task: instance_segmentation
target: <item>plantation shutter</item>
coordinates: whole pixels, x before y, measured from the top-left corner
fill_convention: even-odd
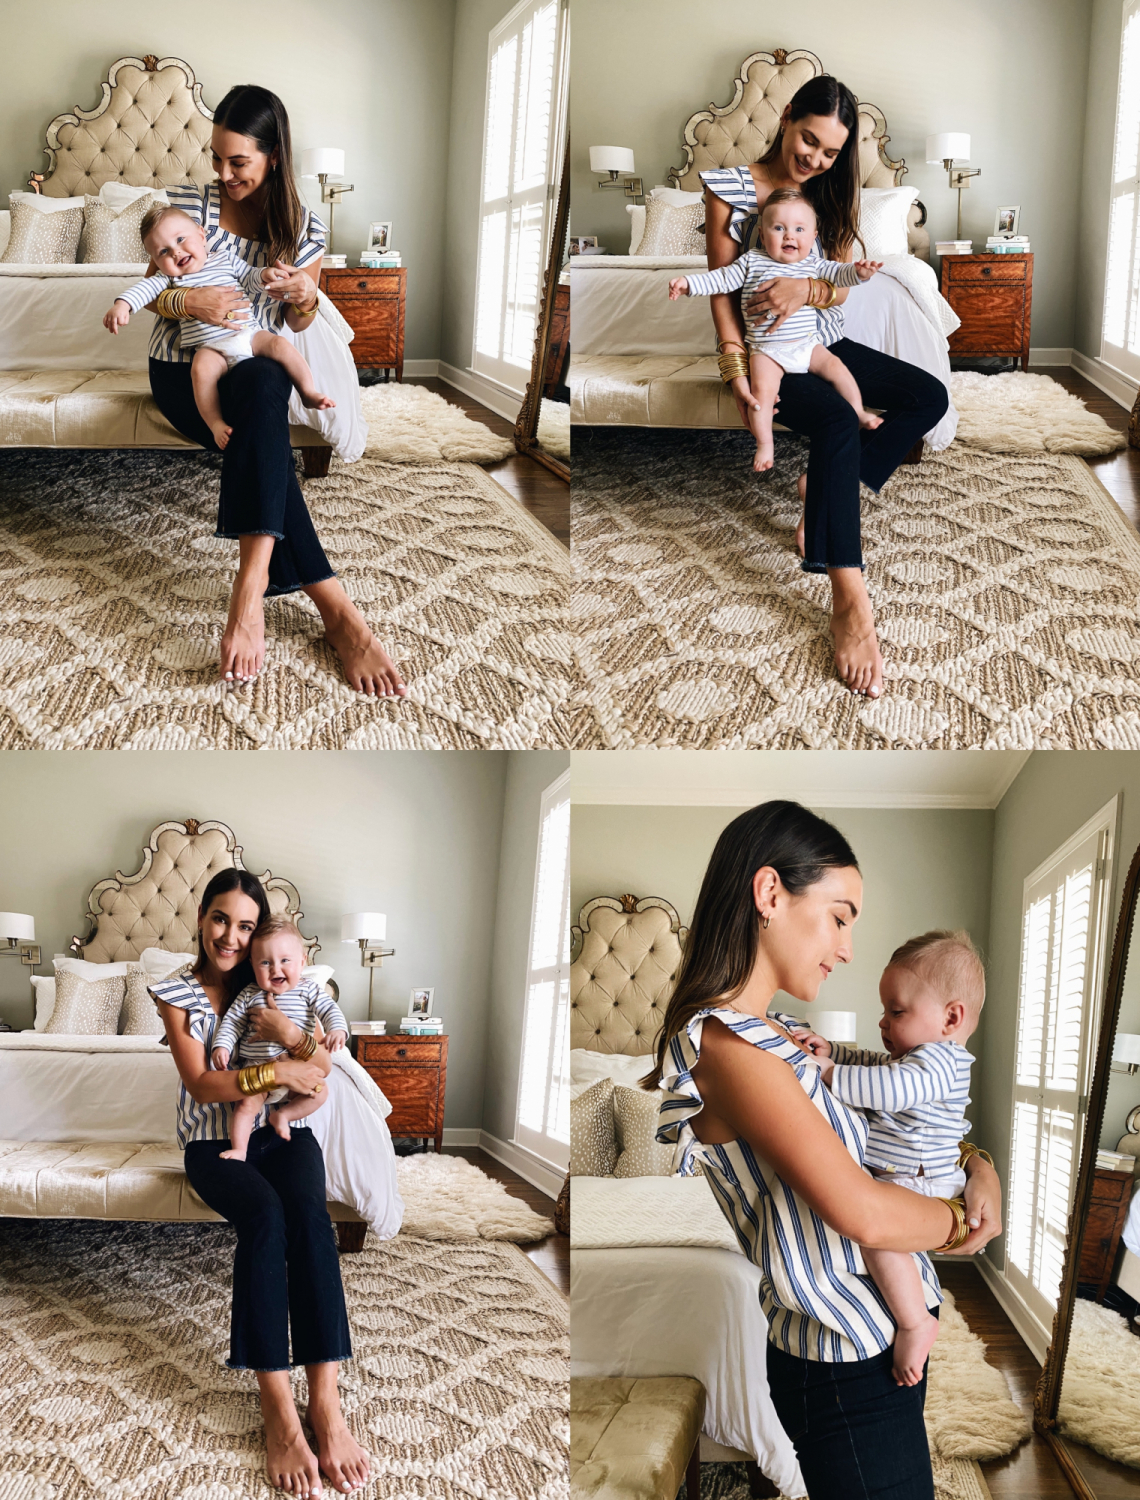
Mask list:
[[[541,801],[540,830],[532,914],[515,1142],[564,1172],[569,1164],[569,1068],[568,1045],[570,946],[570,793],[568,771],[547,789]]]
[[[1101,358],[1133,379],[1140,379],[1140,245],[1138,241],[1138,218],[1140,175],[1140,0],[1129,0],[1124,9],[1115,140]]]
[[[553,216],[553,175],[559,161],[565,66],[568,56],[564,0],[524,0],[491,35],[489,57],[477,279],[473,369],[519,395],[524,392],[531,366],[540,294]]]

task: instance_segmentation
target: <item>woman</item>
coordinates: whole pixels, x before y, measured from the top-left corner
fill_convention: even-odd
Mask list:
[[[224,450],[217,535],[239,540],[239,567],[221,647],[220,672],[226,682],[251,682],[261,669],[265,655],[263,596],[304,591],[315,604],[350,685],[367,695],[402,695],[407,691],[395,666],[339,583],[318,539],[294,471],[287,414],[291,386],[279,364],[257,357],[241,362],[222,379],[219,388],[223,413],[234,434]],[[294,181],[289,119],[278,96],[256,86],[237,86],[225,96],[213,114],[212,157],[219,180],[200,189],[192,185],[167,188],[168,198],[205,227],[209,249],[229,248],[251,265],[275,265],[287,275],[256,300],[270,327],[303,331],[315,313],[326,231],[320,220],[302,208]],[[195,406],[191,382],[191,351],[182,352],[177,318],[171,318],[167,292],[150,306],[157,314],[150,344],[150,385],[156,405],[179,432],[208,449],[217,451],[211,432]],[[182,315],[218,325],[244,320],[249,303],[237,288],[186,288]]]
[[[327,1210],[323,1157],[307,1121],[296,1122],[287,1142],[264,1124],[251,1135],[246,1162],[218,1159],[229,1146],[229,1105],[243,1098],[238,1071],[213,1071],[210,1060],[217,1021],[252,976],[247,954],[252,934],[270,911],[261,882],[245,870],[221,870],[205,888],[198,916],[199,956],[195,966],[151,988],[181,1080],[177,1129],[187,1178],[198,1195],[236,1228],[229,1367],[256,1371],[265,1426],[269,1483],[298,1497],[319,1495],[321,1470],[337,1490],[345,1493],[368,1483],[369,1461],[344,1424],[337,1388],[337,1363],[352,1356],[335,1236]],[[274,1063],[275,1084],[307,1096],[321,1092],[331,1063],[323,1047],[306,1060],[311,1040],[271,1003],[253,1021],[257,1035],[282,1043],[292,1056]],[[318,1444],[315,1457],[305,1438],[290,1386],[290,1333],[293,1364],[305,1364],[309,1395],[307,1419]]]
[[[853,409],[826,382],[813,375],[784,375],[780,388],[778,421],[811,441],[808,471],[799,481],[806,511],[797,538],[805,571],[829,574],[833,597],[832,630],[838,675],[851,690],[875,698],[881,694],[883,666],[863,574],[859,518],[859,482],[878,491],[912,447],[937,424],[949,405],[945,386],[923,370],[844,338],[841,306],[850,293],[804,278],[780,277],[764,284],[749,302],[749,315],[775,314],[772,330],[808,302],[818,307],[822,341],[855,377],[865,406],[882,410],[882,426],[861,434]],[[751,166],[705,171],[706,241],[710,269],[728,264],[750,246],[765,201],[776,188],[798,188],[816,211],[823,254],[834,261],[853,261],[856,256],[859,192],[857,104],[849,89],[826,74],[804,84],[784,110],[778,135],[765,157]],[[720,351],[748,353],[738,296],[718,295],[710,300]],[[749,381],[745,374],[732,380],[733,391],[742,414]]]
[[[767,1368],[774,1407],[797,1452],[810,1500],[933,1500],[933,1481],[922,1413],[926,1385],[896,1386],[891,1372],[894,1326],[882,1296],[863,1267],[859,1245],[916,1252],[937,1248],[969,1255],[1000,1232],[1000,1186],[992,1167],[975,1154],[967,1160],[966,1211],[872,1179],[860,1169],[868,1122],[829,1095],[814,1061],[767,1010],[777,991],[811,1002],[834,965],[851,961],[850,931],[862,904],[861,878],[854,854],[838,830],[795,803],[770,801],[740,816],[723,831],[709,862],[659,1041],[656,1067],[643,1086],[664,1088],[659,1139],[681,1145],[683,1172],[698,1160],[744,1251],[762,1269],[761,1298],[769,1325]],[[919,1261],[931,1309],[942,1297],[930,1261]]]

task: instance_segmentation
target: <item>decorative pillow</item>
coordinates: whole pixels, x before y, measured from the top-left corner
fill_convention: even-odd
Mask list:
[[[0,259],[6,264],[75,264],[84,212],[79,207],[45,213],[26,203],[11,201],[11,231],[9,241]]]
[[[166,192],[163,188],[141,187],[133,186],[117,181],[107,181],[101,187],[98,196],[101,201],[117,213],[142,197],[152,197],[163,203],[170,202]]]
[[[122,209],[114,209],[98,197],[88,195],[85,199],[83,230],[80,245],[80,258],[85,263],[147,264],[148,254],[141,241],[139,225],[154,201],[153,195],[147,193]]]
[[[639,254],[639,247],[645,231],[646,210],[645,205],[632,204],[627,206],[627,212],[631,218],[631,239],[628,253],[632,256]]]
[[[11,227],[11,214],[10,210],[0,210],[0,257],[2,255],[7,246],[10,237]]]
[[[56,982],[56,1002],[51,1016],[44,1029],[46,1034],[87,1035],[115,1035],[124,999],[126,978],[117,976],[97,981],[87,980],[69,970],[58,974]]]
[[[614,1113],[619,1154],[612,1173],[617,1178],[653,1176],[671,1176],[673,1172],[673,1147],[657,1144],[655,1136],[659,1121],[659,1108],[663,1095],[661,1091],[648,1092],[618,1085],[614,1090]]]
[[[152,983],[156,983],[181,967],[196,962],[198,954],[172,952],[155,947],[143,950],[137,961],[141,966]]]
[[[64,954],[55,954],[53,960],[54,968],[57,976],[64,972],[72,972],[85,979],[97,981],[114,977],[125,979],[131,965],[126,962],[114,964],[92,962],[74,958]]]
[[[19,203],[29,205],[38,212],[48,214],[83,207],[84,201],[83,196],[67,197],[53,197],[28,190],[15,190],[8,194],[10,208]]]
[[[576,1099],[572,1099],[570,1107],[571,1129],[570,1175],[604,1177],[612,1176],[616,1155],[614,1135],[613,1084],[611,1079],[601,1079]]]
[[[665,257],[705,254],[704,218],[705,214],[703,201],[681,207],[675,207],[659,199],[652,198],[647,202],[645,230],[638,248],[638,255]]]
[[[56,981],[54,977],[32,975],[31,980],[35,997],[35,1009],[34,1030],[39,1031],[45,1030],[55,1005]]]
[[[616,1084],[623,1084],[630,1087],[636,1086],[653,1067],[654,1059],[653,1055],[633,1056],[602,1052],[581,1048],[573,1048],[570,1053],[570,1076],[572,1083],[586,1082],[609,1077]]]
[[[660,184],[654,186],[650,192],[649,197],[663,202],[674,207],[682,207],[704,202],[704,191],[691,192],[672,188]]]
[[[125,980],[125,996],[119,1021],[119,1034],[164,1036],[165,1029],[154,1001],[149,992],[149,986],[178,971],[184,965],[180,962],[172,966],[166,974],[151,978],[141,965],[131,965]]]
[[[881,260],[891,255],[905,255],[909,252],[907,228],[907,215],[918,194],[918,188],[901,188],[879,189],[862,188],[860,202],[860,237],[865,247],[865,255],[867,259]]]

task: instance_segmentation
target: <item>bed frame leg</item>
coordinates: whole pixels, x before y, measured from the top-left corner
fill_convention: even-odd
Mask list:
[[[922,461],[923,453],[924,440],[920,438],[919,440],[906,455],[902,460],[902,464],[917,465]],[[303,450],[307,453],[310,450]]]
[[[363,1222],[339,1221],[336,1225],[339,1252],[343,1254],[360,1253],[364,1248],[367,1225]]]
[[[686,1472],[686,1500],[700,1500],[700,1444],[699,1434],[689,1461]]]
[[[302,459],[304,476],[311,479],[326,477],[329,472],[332,449],[327,446],[307,446],[300,448]]]
[[[780,1492],[765,1475],[761,1472],[757,1463],[749,1460],[746,1465],[749,1487],[749,1493],[753,1500],[770,1500],[779,1496]]]

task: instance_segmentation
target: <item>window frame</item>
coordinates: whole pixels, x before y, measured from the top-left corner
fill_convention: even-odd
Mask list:
[[[1117,71],[1115,108],[1111,156],[1107,175],[1108,211],[1099,357],[1101,362],[1134,383],[1140,379],[1140,326],[1137,329],[1137,351],[1128,349],[1128,304],[1140,298],[1140,198],[1140,119],[1137,123],[1137,150],[1136,177],[1133,183],[1134,196],[1130,262],[1130,274],[1125,292],[1125,345],[1119,346],[1108,342],[1109,298],[1112,290],[1113,226],[1115,204],[1121,195],[1118,189],[1123,180],[1116,177],[1117,145],[1121,122],[1125,60],[1125,38],[1130,21],[1136,19],[1138,31],[1137,46],[1137,69],[1140,70],[1140,0],[1122,0],[1120,43],[1120,63]],[[1135,85],[1140,90],[1140,76]],[[1136,322],[1140,325],[1140,310]]]

